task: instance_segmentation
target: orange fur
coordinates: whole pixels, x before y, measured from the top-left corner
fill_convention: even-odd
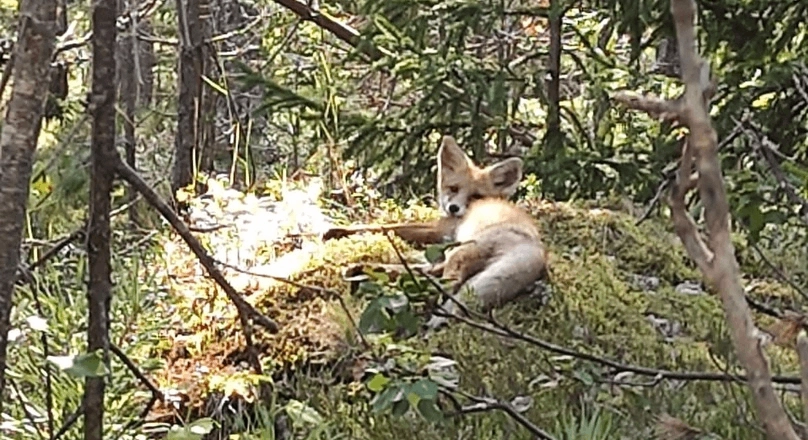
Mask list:
[[[438,156],[438,197],[443,217],[434,222],[392,224],[388,225],[357,225],[329,230],[324,236],[325,240],[362,232],[374,232],[391,231],[406,241],[421,244],[431,244],[450,240],[462,243],[447,252],[446,260],[442,265],[443,277],[454,281],[453,293],[466,289],[474,292],[485,310],[500,306],[512,300],[546,273],[547,255],[534,219],[527,213],[507,200],[515,192],[522,177],[522,161],[517,158],[508,159],[484,168],[478,167],[460,148],[452,137],[444,136]],[[456,305],[450,301],[443,306],[452,312],[456,310]],[[441,325],[445,320],[434,318],[430,326]]]

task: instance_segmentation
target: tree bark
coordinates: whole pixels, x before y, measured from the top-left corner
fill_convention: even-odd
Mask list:
[[[200,100],[201,90],[202,56],[201,58],[202,43],[199,0],[177,0],[178,22],[180,41],[180,51],[178,85],[179,92],[178,103],[178,123],[171,179],[172,196],[176,202],[176,191],[193,183],[194,151],[197,146],[197,104]]]
[[[89,310],[88,329],[88,352],[102,350],[105,364],[109,359],[109,312],[111,292],[110,219],[111,195],[117,161],[117,151],[115,147],[115,96],[116,62],[115,55],[117,32],[116,26],[117,12],[117,0],[95,0],[93,4],[92,20],[93,32],[92,47],[93,51],[92,80],[89,111],[92,117],[91,154],[90,218],[87,244],[89,269],[88,306]],[[88,377],[85,383],[84,406],[85,440],[101,440],[103,436],[105,377]]]
[[[20,260],[20,247],[28,198],[33,156],[37,144],[50,78],[50,61],[55,47],[56,14],[57,2],[46,0],[22,0],[20,7],[21,24],[14,50],[14,63],[12,73],[14,80],[5,120],[0,137],[0,414],[3,413],[7,343],[14,287]]]
[[[123,139],[126,163],[132,168],[136,170],[136,154],[135,113],[138,96],[137,79],[138,72],[136,58],[140,54],[136,53],[138,22],[133,19],[128,30],[119,40],[116,55],[117,62],[116,71],[118,90],[118,99],[122,104],[124,116],[123,121],[124,132]],[[137,193],[131,186],[127,184],[125,199],[129,205],[128,212],[130,221],[134,227],[139,224],[135,201]],[[118,7],[120,11],[124,11],[128,8],[132,10],[136,9],[136,1],[128,2],[124,0],[118,0]]]
[[[799,440],[773,388],[768,363],[761,346],[759,330],[755,327],[740,278],[739,268],[730,236],[729,224],[730,218],[725,186],[720,163],[717,153],[717,135],[712,125],[704,90],[709,90],[709,68],[697,53],[694,24],[696,9],[694,0],[673,0],[671,4],[671,11],[675,21],[681,68],[682,81],[685,85],[685,97],[682,119],[687,123],[690,133],[685,149],[692,145],[693,157],[687,161],[688,150],[683,153],[682,166],[687,166],[687,174],[679,176],[681,180],[690,179],[690,165],[695,162],[699,194],[706,209],[705,216],[712,258],[706,258],[710,253],[697,251],[694,259],[701,260],[705,278],[713,284],[719,293],[727,320],[731,338],[740,362],[746,371],[757,416],[770,440]],[[678,217],[692,226],[692,220],[685,214]],[[694,232],[691,237],[683,237],[683,240],[693,240],[696,236]],[[707,248],[702,241],[702,249]]]

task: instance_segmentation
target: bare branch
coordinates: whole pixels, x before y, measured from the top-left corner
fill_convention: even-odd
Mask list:
[[[678,122],[682,111],[682,102],[678,99],[673,101],[660,98],[649,94],[643,95],[628,91],[619,91],[611,98],[622,104],[628,108],[644,112],[657,119],[668,122]]]
[[[635,97],[619,92],[614,99],[632,108],[655,114],[663,114],[666,118],[688,125],[690,138],[683,145],[682,158],[670,199],[675,229],[688,253],[697,264],[707,281],[717,288],[730,329],[732,341],[740,362],[747,373],[757,414],[769,439],[794,439],[798,438],[774,391],[769,367],[761,346],[760,333],[754,324],[740,279],[739,269],[730,237],[729,209],[723,177],[717,153],[718,148],[717,135],[712,125],[709,113],[709,100],[715,92],[716,86],[708,65],[697,53],[695,26],[696,7],[694,0],[671,0],[671,11],[674,18],[685,93],[674,101]],[[694,221],[687,213],[684,201],[685,194],[696,185],[704,205],[708,244],[700,237]],[[691,174],[694,163],[697,174]]]
[[[115,166],[120,177],[128,182],[143,195],[146,200],[166,218],[194,253],[210,275],[222,288],[228,297],[236,306],[239,311],[246,337],[252,334],[248,320],[252,319],[272,333],[276,333],[278,329],[277,323],[259,312],[239,294],[225,278],[221,271],[217,268],[213,259],[204,249],[201,244],[192,234],[185,223],[177,216],[166,202],[133,170],[118,157]]]
[[[476,412],[490,410],[499,410],[504,412],[518,423],[529,431],[538,439],[545,440],[556,440],[553,436],[531,422],[512,405],[510,403],[504,402],[491,398],[475,396],[462,391],[456,391],[461,395],[476,403],[473,409],[467,409],[463,412]]]
[[[687,193],[697,185],[698,176],[691,173],[693,162],[692,151],[686,140],[682,147],[682,156],[675,181],[672,187],[669,203],[675,231],[680,238],[686,250],[690,256],[704,273],[710,272],[710,265],[713,259],[713,254],[700,236],[697,226],[687,211],[685,199]]]
[[[696,9],[694,0],[672,0],[671,11],[674,18],[682,67],[682,80],[685,84],[684,107],[679,118],[689,126],[690,136],[683,154],[683,158],[693,154],[698,175],[698,190],[704,206],[710,248],[714,254],[709,265],[705,266],[705,248],[694,246],[692,234],[681,234],[681,238],[691,256],[699,265],[706,279],[718,289],[729,326],[733,344],[741,364],[747,372],[757,414],[769,439],[799,439],[773,390],[771,374],[744,293],[740,280],[739,269],[730,237],[729,222],[729,209],[724,182],[717,153],[717,135],[712,125],[708,109],[707,91],[711,86],[709,68],[697,53],[694,23]],[[688,179],[684,189],[692,183]],[[680,168],[680,179],[684,168]]]

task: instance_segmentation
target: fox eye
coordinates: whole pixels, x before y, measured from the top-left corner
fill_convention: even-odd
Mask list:
[[[474,193],[468,198],[473,201],[476,200],[478,200],[484,197],[482,195],[478,193]]]
[[[459,189],[458,186],[451,186],[448,188],[451,193],[457,193]]]

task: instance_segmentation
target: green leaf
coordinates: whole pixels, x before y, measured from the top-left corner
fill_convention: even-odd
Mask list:
[[[421,293],[423,289],[419,281],[409,273],[404,273],[399,277],[398,282],[398,287],[405,293],[410,294],[414,294]]]
[[[360,293],[365,294],[368,296],[377,296],[381,294],[383,290],[381,286],[375,282],[370,281],[366,281],[359,284],[358,291]]]
[[[397,324],[397,327],[406,330],[406,337],[412,336],[418,333],[420,322],[419,318],[410,310],[406,310],[396,315],[395,320]]]
[[[385,272],[381,270],[374,270],[371,268],[366,268],[363,272],[374,280],[378,284],[385,284],[389,283],[389,275]]]
[[[387,377],[380,373],[376,373],[368,382],[367,385],[368,389],[374,392],[378,392],[382,390],[390,381]]]
[[[379,298],[379,302],[380,306],[390,311],[395,314],[407,309],[409,305],[409,301],[406,295],[399,294],[397,295],[390,295]]]
[[[573,376],[580,380],[584,385],[589,386],[593,385],[594,381],[592,377],[588,372],[580,370],[576,370],[574,371],[573,372]]]
[[[420,399],[433,400],[437,397],[438,392],[438,388],[437,384],[430,380],[424,378],[414,383],[410,388],[410,392],[414,393],[420,397]]]
[[[439,244],[435,245],[431,245],[426,248],[425,252],[425,256],[428,261],[433,264],[437,262],[442,258],[445,251],[448,246],[445,244]]]
[[[394,402],[394,401],[401,391],[400,386],[395,385],[387,388],[383,391],[375,396],[370,402],[372,409],[373,413],[379,413],[385,410],[391,406]]]
[[[165,439],[168,440],[200,440],[204,437],[205,433],[196,432],[191,429],[191,425],[185,427],[177,425],[173,425],[167,433]]]
[[[359,330],[364,334],[381,331],[379,330],[386,328],[389,319],[385,314],[383,308],[380,303],[379,298],[370,302],[360,316],[358,324]]]
[[[198,435],[203,436],[209,433],[213,430],[216,425],[216,423],[213,419],[209,418],[202,418],[196,420],[187,425],[187,430],[194,434]]]
[[[102,377],[108,373],[99,350],[95,352],[74,356],[48,356],[47,360],[55,364],[61,370],[75,377]]]
[[[302,425],[307,426],[320,426],[323,422],[323,418],[317,410],[310,406],[298,400],[292,399],[285,406],[285,410],[291,419],[294,425],[298,426]]]
[[[759,233],[760,233],[765,225],[765,220],[763,214],[760,209],[760,205],[750,205],[750,208],[748,212],[748,219],[750,232],[755,238],[759,237]]]
[[[410,406],[409,401],[405,399],[397,401],[393,404],[392,409],[392,414],[395,416],[400,416],[406,413]]]
[[[770,92],[761,95],[756,98],[750,105],[754,108],[767,108],[770,106],[770,102],[775,98],[777,92]]]
[[[440,421],[443,419],[443,415],[437,405],[435,400],[427,399],[423,399],[418,402],[417,407],[419,412],[427,421],[435,423]]]

